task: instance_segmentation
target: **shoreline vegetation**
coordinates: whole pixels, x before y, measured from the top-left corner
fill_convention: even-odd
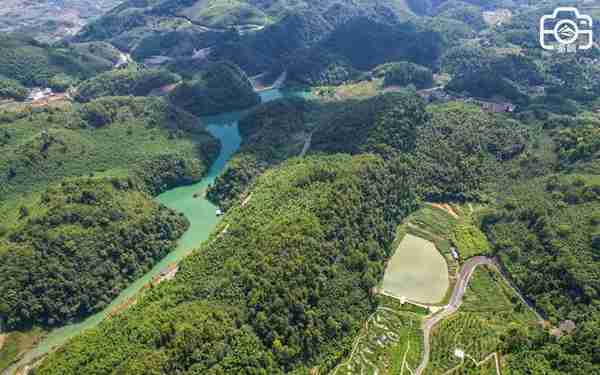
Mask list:
[[[129,297],[125,300],[111,307],[109,311],[103,311],[101,320],[93,324],[98,324],[102,321],[113,318],[129,308],[137,302],[137,300],[149,290],[166,280],[171,280],[175,275],[179,268],[178,264],[184,259],[180,259],[175,263],[169,263],[166,267],[159,270],[157,275],[150,279],[139,288],[139,291]],[[214,206],[210,205],[206,211],[207,215],[214,216]],[[207,172],[203,172],[204,180],[210,179],[214,177],[218,171],[212,171],[210,178],[206,177]],[[39,355],[34,358],[30,358],[27,362],[31,363],[38,362],[41,355]],[[164,188],[155,188],[149,190],[158,193],[165,190]],[[226,144],[227,151],[222,150],[221,155],[231,152]],[[269,93],[265,93],[266,100],[270,100],[271,94]],[[51,352],[59,348],[54,346],[48,348]],[[195,181],[190,180],[185,185],[194,186],[199,185],[188,185]],[[221,167],[226,160],[222,160],[217,163],[220,163]],[[170,188],[177,187],[177,184],[173,185],[171,183]],[[88,321],[92,321],[91,316],[85,320]],[[188,256],[192,254],[191,250],[186,256]],[[216,161],[217,157],[216,156],[212,159]],[[194,248],[196,248],[198,244],[194,244]],[[44,357],[47,353],[42,353]],[[207,189],[204,186],[202,190]],[[233,120],[225,120],[229,122]],[[221,137],[224,135],[219,135],[217,136]],[[211,167],[216,167],[216,164]],[[114,302],[110,305],[114,305]]]
[[[11,333],[0,337],[0,368],[20,357],[25,372],[40,375],[244,374],[337,375],[349,373],[530,373],[586,375],[600,372],[596,350],[600,329],[600,54],[597,47],[569,55],[542,51],[532,29],[554,4],[524,4],[495,0],[319,1],[138,0],[125,2],[88,23],[80,32],[59,42],[45,43],[30,37],[53,26],[45,23],[0,36],[0,253],[0,324]],[[422,272],[411,275],[395,262],[410,240]],[[282,87],[307,89],[301,94],[281,95]],[[390,275],[400,281],[390,288]]]

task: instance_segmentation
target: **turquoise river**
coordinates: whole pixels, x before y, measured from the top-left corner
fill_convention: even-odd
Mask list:
[[[202,118],[208,132],[220,140],[222,147],[218,156],[205,177],[197,183],[169,190],[157,196],[156,200],[168,207],[184,214],[190,222],[190,227],[179,240],[176,249],[170,253],[158,263],[147,273],[124,289],[105,309],[87,318],[81,322],[54,329],[35,347],[23,355],[17,363],[2,372],[2,375],[11,375],[19,368],[43,356],[55,348],[60,347],[70,339],[85,330],[96,326],[118,307],[136,295],[144,286],[148,284],[165,269],[171,265],[180,261],[207,239],[220,220],[216,213],[217,207],[210,202],[201,194],[195,198],[195,194],[205,190],[215,179],[223,169],[230,158],[240,147],[241,140],[238,128],[238,122],[243,112],[233,112],[216,116]],[[260,93],[263,102],[277,99],[286,96],[303,96],[306,94],[301,92],[285,94],[278,90],[268,90]]]

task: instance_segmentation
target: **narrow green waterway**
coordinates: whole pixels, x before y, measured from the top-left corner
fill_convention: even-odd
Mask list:
[[[184,214],[190,222],[190,226],[178,242],[177,248],[155,265],[150,271],[127,287],[103,310],[89,317],[80,323],[72,324],[52,330],[35,348],[25,354],[20,361],[3,372],[2,375],[11,375],[18,368],[46,354],[54,348],[61,346],[71,338],[85,330],[96,326],[110,314],[117,307],[130,299],[163,270],[172,264],[178,262],[188,255],[204,241],[218,224],[220,218],[216,216],[216,207],[201,194],[194,198],[194,194],[203,192],[215,179],[223,169],[230,158],[240,147],[241,139],[238,128],[238,122],[243,113],[232,112],[223,115],[208,117],[202,119],[210,133],[221,141],[221,147],[220,154],[211,167],[207,175],[198,183],[169,190],[157,196],[156,200],[166,206]],[[278,90],[268,90],[260,93],[263,102],[274,100],[286,96],[305,96],[305,93],[283,93]]]

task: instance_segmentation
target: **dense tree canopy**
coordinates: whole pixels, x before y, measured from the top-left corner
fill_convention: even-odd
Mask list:
[[[383,82],[385,86],[392,86],[396,85],[403,86],[413,85],[418,89],[429,88],[433,82],[433,74],[431,70],[422,66],[408,62],[398,62],[396,63],[389,63],[375,68],[373,72],[374,76],[384,78]]]
[[[28,94],[28,90],[18,82],[12,79],[6,78],[0,76],[0,99],[12,99],[16,100],[21,101],[26,99]]]
[[[309,112],[313,106],[303,99],[297,98],[288,98],[262,104],[251,111],[239,122],[239,127],[242,138],[242,144],[240,149],[228,163],[224,170],[217,178],[214,185],[209,188],[208,197],[222,207],[229,208],[241,194],[248,190],[258,176],[268,168],[300,153],[305,143],[309,133]]]
[[[415,198],[405,184],[401,171],[387,169],[382,160],[372,156],[335,156],[292,160],[261,177],[249,204],[230,213],[224,224],[228,229],[183,263],[174,282],[165,283],[147,293],[126,315],[119,316],[77,338],[48,359],[36,370],[36,374],[112,374],[114,364],[127,369],[143,368],[158,373],[268,374],[305,373],[312,367],[328,370],[338,361],[342,350],[351,340],[372,307],[368,292],[381,276],[384,261],[391,253],[390,247],[398,220],[415,208]]]
[[[196,80],[189,82],[184,82],[176,87],[175,89],[169,96],[170,101],[192,113],[198,115],[212,115],[230,111],[245,109],[254,105],[260,103],[260,98],[254,91],[251,83],[244,72],[240,68],[233,64],[227,63],[218,63],[210,66],[204,71],[200,75]]]
[[[81,83],[77,88],[75,99],[82,102],[87,102],[93,99],[105,96],[125,96],[129,95],[138,96],[147,96],[152,90],[161,88],[167,85],[176,83],[180,81],[180,77],[167,71],[156,69],[124,69],[110,71],[96,76]]]
[[[47,46],[32,39],[21,35],[3,33],[0,37],[0,76],[4,76],[15,80],[26,86],[48,86],[49,80],[54,76],[62,73],[80,79],[89,77],[112,68],[113,62],[88,51],[82,51],[68,45]]]
[[[513,194],[507,198],[502,210],[486,218],[484,226],[504,264],[521,289],[554,321],[565,319],[580,321],[586,320],[589,314],[597,312],[600,299],[600,277],[599,268],[600,254],[595,243],[595,238],[600,232],[600,185],[597,178],[578,176],[550,177],[544,180],[516,188]]]
[[[104,97],[77,107],[37,109],[29,112],[7,112],[0,119],[0,149],[5,156],[0,159],[0,202],[15,194],[45,189],[47,184],[69,176],[81,176],[109,171],[118,175],[149,169],[156,173],[156,178],[144,177],[144,181],[161,181],[164,172],[169,174],[182,172],[181,178],[187,181],[190,175],[195,182],[204,174],[218,153],[218,141],[202,128],[199,119],[157,98]],[[167,154],[172,158],[171,164],[184,163],[186,168],[175,168],[169,171],[160,166]],[[156,186],[149,186],[149,191],[155,191],[165,185],[161,182]],[[189,168],[193,169],[193,173],[183,172]]]
[[[0,318],[11,328],[33,324],[58,325],[84,317],[105,307],[128,283],[142,275],[159,259],[172,250],[176,240],[186,228],[187,221],[177,214],[151,201],[150,197],[138,191],[132,180],[114,178],[109,179],[80,178],[49,187],[40,197],[33,210],[27,209],[30,205],[21,207],[18,227],[0,239],[0,273],[4,276],[0,288]]]

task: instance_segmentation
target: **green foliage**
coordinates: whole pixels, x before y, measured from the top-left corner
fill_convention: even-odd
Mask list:
[[[488,61],[493,58],[494,54],[490,51],[488,49],[478,48],[468,45],[460,45],[451,48],[446,51],[442,57],[441,66],[443,70],[453,75],[458,75],[465,74],[480,67],[482,62]]]
[[[48,85],[49,87],[56,92],[65,92],[72,87],[75,87],[78,82],[78,80],[74,78],[63,73],[60,73],[49,79]]]
[[[67,46],[49,46],[39,43],[32,39],[14,34],[3,34],[0,38],[0,74],[13,79],[26,86],[47,86],[51,78],[60,73],[79,78],[86,78],[98,73],[112,68],[112,62],[99,58],[87,53],[83,53]]]
[[[456,92],[465,92],[473,96],[484,98],[502,97],[521,104],[527,103],[528,99],[522,87],[539,85],[544,82],[544,78],[539,67],[534,60],[526,56],[516,55],[497,56],[493,53],[479,48],[461,46],[452,49],[444,56],[443,65],[446,70],[453,74],[453,79],[447,84],[447,89]]]
[[[598,264],[600,257],[594,242],[600,223],[600,188],[597,176],[562,175],[531,181],[508,191],[504,197],[502,209],[486,216],[484,220],[484,229],[495,251],[519,288],[548,318],[554,324],[567,318],[576,322],[575,332],[559,338],[550,335],[546,332],[534,331],[512,330],[506,335],[503,345],[509,353],[506,372],[512,374],[534,373],[583,375],[598,372],[599,368],[596,352],[598,345],[600,315],[598,311],[599,281]]]
[[[47,108],[26,112],[6,113],[7,119],[0,122],[0,150],[5,157],[0,159],[0,200],[8,198],[15,194],[45,189],[48,183],[55,182],[69,176],[82,176],[97,173],[124,175],[144,169],[164,172],[168,174],[178,171],[184,173],[181,178],[187,181],[190,175],[197,181],[197,176],[203,175],[218,152],[218,142],[201,127],[198,119],[157,98],[108,97],[95,100],[78,108]],[[172,164],[183,163],[188,167],[169,169],[161,166],[167,156],[173,158]],[[149,191],[156,191],[157,186],[148,186]],[[153,181],[151,177],[143,177],[144,181]],[[184,172],[191,167],[195,173]]]
[[[529,332],[529,334],[517,331],[510,332],[507,336],[505,345],[515,351],[509,358],[507,366],[509,374],[536,373],[558,375],[563,374],[584,375],[597,373],[600,367],[595,353],[599,343],[598,339],[600,323],[600,315],[596,313],[589,316],[586,322],[578,324],[574,333],[558,338],[549,335],[545,332]]]
[[[582,176],[559,176],[530,182],[512,190],[501,210],[484,218],[484,229],[494,249],[518,286],[553,322],[569,318],[578,322],[586,320],[590,314],[597,313],[598,309],[600,277],[598,270],[599,255],[593,244],[593,235],[599,231],[600,187],[597,178],[589,178]]]
[[[413,306],[408,304],[402,305],[391,299],[382,300],[378,309],[366,322],[358,337],[352,352],[352,356],[339,364],[335,373],[349,375],[359,373],[368,373],[372,370],[383,375],[390,375],[401,374],[406,371],[405,367],[416,369],[421,359],[423,341],[421,328],[421,316],[425,314],[424,309],[417,308],[413,310],[421,309],[417,311],[410,311]]]
[[[215,202],[219,202],[220,207],[228,208],[233,204],[235,199],[252,186],[256,177],[269,167],[281,162],[288,158],[298,155],[301,151],[308,133],[307,127],[309,103],[302,99],[297,98],[293,99],[284,99],[266,103],[256,107],[238,123],[243,142],[240,149],[217,178],[214,185],[208,189],[208,198]]]
[[[424,102],[417,96],[411,93],[392,93],[357,102],[349,102],[343,104],[329,115],[323,118],[324,124],[317,129],[313,136],[311,149],[315,151],[355,153],[368,152],[374,152],[390,157],[401,151],[406,152],[413,150],[417,141],[417,129],[426,123],[429,117],[425,110]]]
[[[296,53],[290,62],[288,73],[291,80],[295,81],[302,84],[315,85],[338,85],[358,78],[359,73],[346,58],[328,52],[328,51],[315,48],[308,50],[301,50]]]
[[[201,159],[186,157],[176,153],[158,155],[142,162],[136,168],[133,174],[143,182],[146,190],[152,195],[157,195],[171,188],[184,185],[188,185],[198,181],[205,175],[208,169],[208,162],[214,160],[218,154],[219,150],[219,146],[217,142],[209,143],[207,142],[201,151],[203,158]]]
[[[179,13],[185,16],[194,22],[211,27],[229,27],[237,25],[263,25],[269,23],[269,18],[261,9],[246,1],[233,1],[212,0],[203,2],[188,1],[187,3],[194,4],[191,7],[182,9]],[[180,1],[173,1],[173,0],[160,5],[166,9],[173,9],[169,3],[186,3]],[[259,1],[258,6],[262,5]]]
[[[480,267],[474,272],[464,297],[464,301],[457,313],[441,321],[433,330],[431,347],[432,355],[427,372],[433,374],[442,374],[456,366],[468,366],[472,358],[476,361],[481,361],[494,351],[504,355],[504,342],[516,331],[526,331],[535,321],[536,317],[518,298],[513,291],[501,278],[494,269]],[[461,349],[469,356],[464,361],[454,356],[454,349]]]
[[[507,172],[513,159],[517,159],[525,149],[527,142],[527,131],[518,123],[484,113],[481,109],[458,102],[431,107],[430,113],[431,119],[423,126],[417,128],[415,149],[412,153],[400,155],[397,162],[405,165],[414,179],[415,186],[418,186],[423,196],[432,201],[459,201],[483,199],[482,193],[488,184],[503,181],[498,177]]]
[[[392,86],[396,85],[403,86],[413,85],[418,89],[429,88],[433,82],[433,74],[431,70],[425,67],[415,64],[407,62],[398,62],[385,64],[374,69],[373,74],[377,77],[382,77],[384,80],[384,86]]]
[[[106,60],[114,65],[120,60],[120,53],[115,47],[108,43],[104,42],[91,42],[87,43],[73,43],[69,45],[71,48],[80,53],[90,55],[100,59]]]
[[[482,199],[482,190],[494,182],[501,181],[498,176],[508,173],[512,165],[511,161],[523,153],[527,142],[527,133],[520,124],[483,113],[480,109],[459,103],[455,103],[437,107],[427,113],[421,100],[413,93],[406,92],[383,95],[366,100],[327,105],[320,107],[286,107],[277,103],[267,107],[275,110],[259,121],[252,116],[242,122],[242,128],[249,124],[261,124],[249,127],[241,150],[209,193],[213,199],[227,206],[251,185],[253,178],[274,162],[299,152],[303,141],[294,134],[304,134],[309,130],[302,126],[302,122],[314,125],[310,152],[334,153],[339,152],[355,154],[366,152],[377,153],[392,161],[398,168],[405,169],[414,180],[414,184],[426,198],[436,201]]]
[[[548,71],[554,78],[547,87],[547,93],[551,95],[558,95],[582,102],[592,101],[600,95],[600,85],[597,80],[600,76],[600,70],[594,64],[590,64],[571,57],[567,57],[554,62],[548,67]]]
[[[558,155],[565,166],[568,167],[575,165],[595,173],[595,171],[600,171],[600,166],[598,157],[600,152],[600,120],[595,116],[588,116],[582,115],[576,118],[570,117],[555,117],[551,118],[546,122],[545,126],[552,128],[551,132],[555,141]]]
[[[458,249],[462,258],[467,259],[476,255],[483,255],[489,253],[491,249],[486,237],[476,226],[470,223],[461,223],[454,227],[452,234],[452,240],[454,244]]]
[[[465,93],[478,98],[502,98],[517,103],[526,103],[527,99],[526,95],[522,92],[519,89],[515,84],[508,80],[492,74],[490,71],[485,71],[480,70],[472,72],[465,76],[453,78],[446,87],[449,90],[458,93]]]
[[[81,83],[77,88],[75,99],[82,102],[87,102],[94,99],[105,96],[125,96],[129,95],[138,96],[146,96],[153,90],[180,81],[180,77],[167,71],[158,69],[127,69],[123,70],[114,70],[100,74],[88,80]]]
[[[469,25],[476,30],[480,30],[485,28],[486,24],[483,18],[481,8],[478,7],[459,0],[450,0],[445,2],[435,10],[436,16],[457,20]]]
[[[400,61],[404,60],[431,67],[435,65],[442,52],[443,42],[442,37],[436,32],[428,30],[424,31],[418,31],[413,23],[405,23],[394,25],[390,25],[363,18],[358,18],[340,26],[326,39],[322,42],[318,48],[323,48],[330,52],[346,58],[354,68],[365,71],[370,70],[381,64],[392,61]]]
[[[26,99],[28,95],[28,90],[24,87],[18,82],[14,80],[6,78],[0,76],[0,99],[12,99],[22,101]]]
[[[196,115],[212,115],[230,111],[245,109],[260,103],[260,98],[254,91],[252,85],[243,71],[238,67],[229,63],[217,63],[210,66],[204,71],[200,75],[197,80],[190,82],[184,82],[176,87],[168,98],[175,104]]]
[[[372,308],[369,296],[370,276],[380,278],[385,260],[389,255],[394,229],[399,220],[415,208],[415,198],[405,186],[402,177],[388,170],[382,160],[372,156],[335,156],[291,160],[261,176],[254,191],[252,201],[243,208],[233,210],[224,218],[229,229],[183,262],[175,280],[148,291],[133,307],[114,319],[104,322],[68,343],[65,347],[49,356],[37,370],[35,374],[110,374],[116,364],[124,369],[137,368],[144,363],[146,371],[166,372],[260,374],[304,373],[317,366],[325,371],[335,366]]]
[[[179,215],[151,201],[149,196],[137,191],[132,180],[113,178],[82,178],[64,181],[59,185],[50,187],[42,194],[35,213],[21,217],[19,226],[7,236],[8,240],[1,245],[9,249],[1,254],[0,271],[4,276],[0,289],[1,303],[8,306],[2,317],[9,327],[18,327],[31,324],[52,325],[62,324],[70,320],[84,317],[103,308],[130,282],[149,270],[152,264],[172,250],[176,240],[187,227],[187,222]]]
[[[169,56],[179,58],[190,56],[190,51],[206,48],[214,44],[222,43],[223,33],[219,32],[207,31],[201,32],[191,27],[173,30],[157,31],[144,36],[137,45],[136,44],[131,52],[132,57],[136,60],[139,61],[152,56]],[[187,68],[194,68],[198,61],[187,61]]]
[[[439,16],[434,17],[424,17],[417,20],[418,24],[423,28],[437,32],[441,35],[445,42],[445,45],[459,45],[464,42],[464,40],[473,38],[475,36],[475,32],[471,26],[459,20],[446,18]]]

